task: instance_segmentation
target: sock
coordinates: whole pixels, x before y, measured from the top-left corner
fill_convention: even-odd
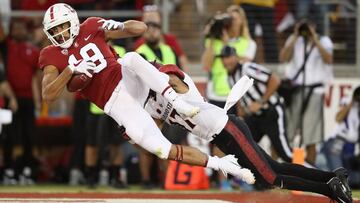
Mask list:
[[[214,170],[218,171],[219,169],[219,157],[215,156],[208,156],[208,160],[206,166],[208,168],[214,169]]]
[[[277,186],[284,189],[293,190],[303,191],[312,192],[324,195],[330,198],[332,197],[332,193],[329,186],[325,183],[308,180],[293,176],[282,175],[278,175],[274,183]]]

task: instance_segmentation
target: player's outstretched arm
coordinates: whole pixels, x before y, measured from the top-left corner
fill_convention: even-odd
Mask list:
[[[49,103],[55,100],[59,97],[68,81],[69,81],[73,73],[73,71],[69,68],[64,69],[60,75],[58,70],[55,66],[51,65],[47,65],[49,66],[44,67],[43,72],[44,74],[42,82],[42,96],[43,100]]]
[[[217,171],[220,170],[224,173],[224,175],[230,174],[234,176],[243,180],[249,184],[254,184],[255,178],[253,174],[250,170],[245,168],[241,168],[236,159],[234,155],[228,155],[221,158],[214,156],[210,156],[202,152],[198,149],[193,147],[180,145],[172,145],[170,151],[168,158],[169,160],[173,160],[180,161],[186,164],[205,167],[213,169]]]
[[[124,22],[119,22],[112,20],[107,20],[103,19],[98,21],[99,23],[103,23],[102,27],[105,31],[105,38],[108,39],[116,39],[130,37],[138,36],[143,34],[147,29],[147,27],[145,23],[140,21],[133,20],[129,20]]]

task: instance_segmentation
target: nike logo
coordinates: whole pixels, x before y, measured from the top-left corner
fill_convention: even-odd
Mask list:
[[[91,34],[89,35],[85,38],[84,39],[86,42],[91,36]]]
[[[79,65],[83,60],[80,60],[76,61],[77,62],[72,64],[75,66],[75,67]]]

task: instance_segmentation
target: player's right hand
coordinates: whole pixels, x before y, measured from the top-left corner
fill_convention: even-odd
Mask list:
[[[114,30],[118,29],[123,30],[124,28],[124,23],[115,21],[110,19],[111,20],[108,20],[102,19],[97,22],[99,23],[103,23],[101,27],[106,30]]]
[[[90,61],[81,60],[77,65],[71,64],[69,66],[73,73],[83,73],[87,75],[87,76],[91,78],[92,76],[93,75],[89,72],[90,70],[94,71],[96,67],[96,64],[94,62]]]
[[[220,157],[219,168],[223,173],[225,176],[226,178],[228,173],[236,177],[241,179],[247,183],[249,184],[253,184],[255,183],[255,179],[254,175],[249,169],[245,168],[240,168],[242,167],[238,164],[237,159],[234,155],[228,155],[221,158]]]

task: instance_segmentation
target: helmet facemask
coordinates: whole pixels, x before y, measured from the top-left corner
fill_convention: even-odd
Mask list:
[[[71,30],[71,26],[62,30],[61,32],[54,34],[53,33],[52,29],[56,27],[63,25],[61,24],[56,26],[55,26],[47,30],[43,29],[46,34],[48,38],[55,46],[59,46],[63,48],[67,48],[70,47],[73,42],[73,39],[76,37],[72,35]],[[63,35],[67,32],[69,32],[68,37],[66,37]],[[70,25],[70,22],[66,22],[62,24],[69,23]]]

